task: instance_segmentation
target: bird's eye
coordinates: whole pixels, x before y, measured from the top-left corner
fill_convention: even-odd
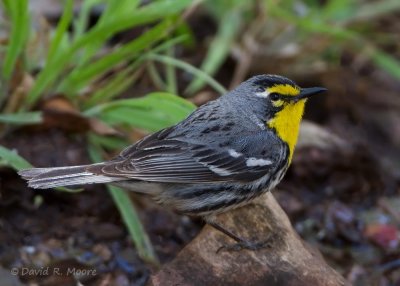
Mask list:
[[[280,99],[280,97],[278,93],[271,93],[269,96],[272,101],[275,101]]]

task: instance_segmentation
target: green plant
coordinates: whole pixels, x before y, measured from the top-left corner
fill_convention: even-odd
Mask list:
[[[231,47],[237,39],[241,30],[248,20],[245,16],[249,11],[250,8],[254,5],[255,1],[227,0],[221,0],[217,1],[209,1],[205,3],[205,6],[217,23],[217,31],[210,44],[205,57],[200,68],[205,73],[211,76],[215,75],[215,74],[229,55]],[[195,77],[185,91],[186,94],[193,94],[202,88],[206,83],[205,79],[200,77]]]
[[[324,54],[324,50],[332,50],[335,46],[339,49],[348,48],[355,51],[359,54],[363,54],[378,66],[396,78],[400,78],[400,61],[383,50],[381,46],[388,42],[391,38],[381,37],[379,33],[374,31],[373,22],[377,19],[383,16],[388,16],[395,11],[400,9],[400,1],[388,0],[377,2],[357,2],[345,0],[331,0],[323,4],[313,1],[305,1],[299,5],[294,1],[283,1],[279,4],[271,0],[265,0],[265,9],[273,19],[287,26],[292,26],[299,33],[292,33],[292,42],[316,41],[311,37],[316,35],[322,37],[328,38],[327,44],[321,44],[318,50],[318,44],[314,43],[318,52],[313,51],[315,56],[319,57]]]
[[[194,105],[172,94],[166,93],[154,93],[140,98],[126,99],[116,99],[127,87],[132,85],[138,77],[144,64],[151,60],[150,56],[171,51],[174,45],[184,40],[185,35],[174,36],[174,31],[183,23],[178,14],[193,2],[188,0],[166,1],[158,1],[139,7],[139,1],[126,0],[120,1],[84,0],[77,19],[73,21],[73,0],[67,0],[61,17],[53,33],[46,34],[44,39],[39,37],[38,32],[31,30],[28,12],[28,0],[19,1],[3,0],[4,13],[8,16],[10,30],[8,44],[0,51],[4,56],[0,80],[3,87],[0,99],[3,112],[0,116],[0,123],[11,125],[40,124],[43,119],[41,111],[33,111],[39,102],[60,93],[88,119],[93,118],[113,127],[130,130],[134,127],[155,131],[181,120],[194,109]],[[157,260],[128,195],[110,186],[109,191],[128,229],[141,257],[152,262]],[[105,136],[88,131],[88,151],[94,161],[100,161],[107,156],[106,150],[117,150],[130,143],[123,138]],[[9,165],[18,170],[30,167],[29,163],[12,151],[0,146],[1,163]],[[127,43],[111,46],[106,43],[118,33],[134,27],[143,27],[143,33]],[[95,5],[102,5],[103,11],[97,23],[93,27],[88,26],[89,13]],[[34,45],[45,47],[44,58],[40,57]],[[174,71],[170,65],[168,78],[170,83],[174,80]],[[32,79],[32,86],[26,85],[24,81],[28,77]],[[38,70],[40,72],[34,75],[31,71]],[[169,91],[177,91],[170,85]],[[71,189],[60,188],[66,192]],[[154,24],[146,28],[146,24]]]
[[[363,58],[371,61],[377,66],[396,78],[400,78],[400,61],[390,53],[386,52],[385,46],[393,47],[398,42],[395,35],[381,33],[376,27],[376,20],[385,17],[389,17],[396,11],[400,11],[400,2],[395,0],[389,0],[374,2],[367,1],[331,0],[322,2],[311,0],[285,0],[277,1],[273,0],[251,1],[217,0],[204,3],[208,13],[213,18],[217,26],[217,32],[213,37],[200,68],[206,74],[213,76],[219,69],[229,55],[233,54],[238,63],[233,79],[237,84],[248,71],[248,67],[252,60],[265,69],[275,73],[285,74],[289,73],[303,75],[305,65],[309,69],[313,64],[322,60],[333,66],[337,65],[342,50],[350,50],[357,54],[362,54]],[[186,89],[184,93],[191,95],[203,87],[205,83],[202,78],[196,77]]]

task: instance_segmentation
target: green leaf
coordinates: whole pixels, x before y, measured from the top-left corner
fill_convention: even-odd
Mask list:
[[[113,35],[125,29],[152,22],[161,19],[179,12],[189,5],[192,2],[188,0],[177,0],[173,1],[169,1],[155,2],[136,10],[132,13],[125,13],[119,17],[115,18],[113,17],[107,22],[100,26],[96,26],[87,32],[71,44],[70,47],[61,54],[57,54],[51,62],[47,62],[44,68],[39,74],[36,81],[27,98],[28,105],[34,104],[40,97],[42,93],[46,88],[54,83],[61,75],[64,70],[66,65],[71,62],[78,51],[94,42],[105,42]]]
[[[178,96],[166,93],[159,92],[157,93],[153,93],[141,98],[115,100],[115,101],[97,106],[85,112],[85,115],[90,116],[95,116],[111,125],[124,124],[149,130],[154,131],[173,125],[182,120],[186,117],[195,109],[195,105]]]
[[[16,1],[10,0],[12,1],[4,1],[4,4],[7,9],[5,10],[10,13],[9,18],[10,16],[12,22],[11,26],[11,30],[10,34],[3,66],[3,75],[5,79],[9,79],[14,71],[16,61],[23,51],[29,36],[29,29],[30,25],[29,21],[28,4],[28,0],[20,0]]]
[[[175,68],[172,64],[168,64],[165,66],[166,80],[166,88],[168,92],[172,94],[176,94],[177,92],[177,85],[176,72]],[[174,57],[174,47],[170,47],[166,52],[169,57]]]
[[[56,28],[53,39],[51,41],[48,53],[47,62],[52,62],[55,56],[63,52],[63,51],[60,47],[62,42],[64,38],[67,33],[68,28],[71,22],[73,14],[73,0],[67,0],[63,10],[64,10],[60,20]]]
[[[20,124],[24,125],[35,124],[41,123],[43,121],[42,114],[41,112],[26,112],[24,113],[20,113],[4,114],[0,114],[0,122],[12,124]]]
[[[84,101],[84,109],[92,107],[111,100],[117,96],[125,90],[137,80],[139,73],[134,73],[135,69],[140,64],[136,60],[133,64],[119,72],[113,73],[109,78],[107,82],[92,94],[89,98]]]
[[[113,51],[98,60],[93,62],[89,65],[81,66],[78,67],[63,80],[58,89],[58,92],[70,95],[76,94],[80,89],[88,85],[90,80],[100,77],[121,62],[126,62],[138,56],[140,52],[147,48],[149,48],[156,42],[166,36],[172,24],[172,21],[163,21],[137,38],[124,45],[117,48]]]
[[[17,151],[8,149],[5,147],[0,145],[0,156],[1,160],[0,161],[1,165],[7,165],[12,167],[17,170],[27,169],[32,167],[32,165],[27,161],[25,159],[18,155]]]
[[[147,54],[143,54],[143,55],[139,57],[131,64],[120,71],[109,76],[108,81],[96,91],[87,99],[83,102],[84,106],[84,109],[86,109],[113,99],[125,90],[129,86],[133,84],[141,74],[137,69],[146,59]],[[152,52],[162,52],[183,41],[187,38],[183,35],[172,39],[164,41],[160,44],[152,49]]]
[[[85,31],[88,27],[91,9],[95,7],[95,5],[101,4],[105,0],[85,0],[83,2],[79,12],[79,15],[77,19],[73,21],[74,28],[73,35],[74,40],[75,40],[79,38],[83,35]]]
[[[155,87],[159,90],[167,90],[166,84],[162,78],[162,77],[158,68],[153,61],[149,61],[146,65],[146,68],[150,78]]]
[[[320,13],[323,18],[327,21],[329,20],[342,21],[346,20],[351,17],[355,14],[359,7],[356,6],[356,2],[352,2],[347,0],[330,0],[325,5],[321,7],[320,11],[317,11],[317,13]]]
[[[394,77],[398,79],[400,79],[400,63],[397,59],[386,53],[377,49],[373,49],[375,50],[371,53],[371,57],[375,64],[376,64]]]
[[[110,136],[103,136],[92,133],[88,133],[89,138],[89,142],[96,142],[96,145],[98,145],[106,149],[113,150],[121,150],[130,144],[127,140],[118,137]]]

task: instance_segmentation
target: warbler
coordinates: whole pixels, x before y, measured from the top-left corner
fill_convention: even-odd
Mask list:
[[[207,217],[245,204],[264,193],[272,189],[280,182],[291,163],[306,102],[310,96],[327,90],[321,87],[301,88],[290,79],[276,75],[257,75],[242,83],[233,90],[220,97],[201,106],[185,119],[174,126],[162,130],[148,136],[128,147],[112,160],[96,164],[79,166],[50,168],[36,168],[19,171],[20,175],[27,180],[30,187],[43,189],[63,186],[98,183],[108,183],[152,196],[157,202],[168,206],[181,213]],[[244,244],[243,240],[224,228],[211,222],[212,225],[237,241]]]

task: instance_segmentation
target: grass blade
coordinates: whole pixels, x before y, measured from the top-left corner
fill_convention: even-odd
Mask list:
[[[3,75],[5,79],[10,79],[14,69],[16,61],[20,55],[23,51],[29,36],[29,21],[28,4],[27,0],[22,0],[16,1],[10,0],[12,1],[4,1],[4,6],[7,7],[6,11],[10,12],[10,17],[12,22],[10,35],[6,53],[3,66]]]
[[[89,132],[88,137],[90,142],[96,142],[96,145],[98,145],[102,148],[106,150],[121,150],[126,147],[129,143],[128,141],[123,138],[111,136],[108,136],[98,135],[92,132]]]
[[[73,14],[73,0],[67,0],[65,5],[64,7],[64,11],[58,24],[55,31],[54,36],[51,42],[48,53],[47,62],[52,62],[54,58],[58,53],[63,53],[62,49],[60,49],[60,45],[64,37],[71,22]]]
[[[161,62],[165,64],[173,65],[186,71],[187,72],[191,73],[195,76],[202,79],[218,92],[218,93],[223,94],[227,92],[225,88],[205,72],[189,64],[177,59],[172,58],[167,56],[152,54],[151,54],[146,57],[149,59]]]
[[[377,65],[397,79],[400,79],[400,63],[397,59],[390,55],[384,52],[377,49],[374,49],[370,56],[376,65]]]
[[[20,156],[18,154],[16,150],[12,150],[8,149],[5,147],[0,145],[0,159],[1,157],[0,164],[3,165],[7,165],[12,167],[17,170],[27,169],[33,167],[30,163]]]
[[[175,67],[173,65],[169,64],[168,63],[165,67],[166,77],[166,87],[168,92],[172,94],[177,94],[177,83]],[[166,52],[168,57],[174,57],[174,47],[170,47]]]
[[[71,45],[68,50],[64,51],[61,55],[56,57],[53,61],[49,62],[38,76],[35,84],[28,95],[26,102],[28,107],[34,104],[39,98],[44,90],[58,79],[66,64],[71,61],[72,58],[78,50],[91,43],[101,41],[105,42],[110,36],[125,29],[152,22],[159,19],[172,15],[179,12],[189,5],[192,2],[188,0],[177,0],[175,1],[155,2],[155,3],[147,5],[142,8],[138,9],[134,13],[117,18],[114,18],[105,24],[100,26],[96,26],[74,42]]]
[[[137,249],[140,257],[149,262],[156,264],[158,264],[158,260],[152,246],[150,241],[145,231],[143,226],[140,222],[139,217],[128,194],[123,190],[113,186],[107,186],[108,190],[116,205],[125,223]]]
[[[359,5],[353,12],[349,17],[348,21],[345,23],[349,22],[366,21],[372,21],[379,17],[382,17],[388,14],[393,13],[400,10],[400,1],[396,0],[385,0],[387,1],[367,2],[363,3],[363,5]]]
[[[177,0],[175,1],[155,2],[138,9],[133,13],[117,18],[113,18],[108,22],[103,25],[95,27],[71,44],[69,48],[65,50],[63,54],[56,57],[50,62],[46,63],[45,67],[38,76],[35,84],[28,95],[27,100],[28,105],[34,104],[39,98],[44,90],[58,79],[66,64],[71,61],[77,51],[82,48],[94,42],[102,41],[104,42],[109,39],[110,36],[125,29],[152,22],[180,12],[192,2],[188,0]]]
[[[89,97],[84,103],[84,110],[89,108],[111,100],[117,96],[125,90],[136,81],[140,73],[138,72],[134,72],[136,64],[136,61],[133,65],[113,74],[106,83],[106,84],[102,86]]]
[[[155,87],[160,90],[167,90],[166,84],[162,78],[158,69],[153,61],[149,62],[146,64],[147,71]]]
[[[88,82],[94,78],[102,75],[120,63],[128,61],[135,57],[137,57],[140,52],[147,48],[151,47],[152,45],[166,36],[172,24],[171,21],[164,21],[146,32],[141,36],[122,46],[98,60],[88,65],[78,67],[63,80],[58,89],[58,92],[71,95],[75,94],[82,88],[88,85]]]
[[[214,75],[225,60],[229,54],[229,52],[233,42],[239,31],[240,26],[241,18],[240,12],[235,9],[226,13],[223,17],[219,23],[219,28],[215,37],[211,43],[206,56],[200,68],[204,72],[209,75]],[[200,77],[196,77],[190,84],[185,91],[185,94],[192,94],[196,92],[204,86],[206,82]]]
[[[266,0],[267,8],[271,15],[271,16],[276,17],[280,20],[285,21],[294,25],[301,31],[309,33],[317,33],[332,37],[336,40],[352,40],[357,39],[357,34],[354,32],[348,29],[333,25],[330,23],[324,23],[313,17],[313,15],[309,15],[302,17],[296,15],[278,5],[272,0]]]
[[[25,125],[42,123],[43,120],[41,112],[27,112],[23,113],[19,113],[5,114],[0,114],[0,122],[4,123],[13,124],[20,124]]]
[[[86,0],[85,2],[84,0],[80,9],[78,18],[77,19],[73,21],[74,28],[73,35],[73,39],[75,40],[79,38],[83,35],[85,31],[88,27],[91,9],[95,7],[95,5],[101,4],[104,0]]]
[[[117,18],[122,18],[129,14],[134,14],[140,1],[134,0],[123,0],[115,1],[99,0],[104,4],[105,8],[102,12],[100,17],[96,24],[95,23],[94,29],[97,29],[105,25],[110,21]],[[84,50],[80,55],[78,63],[77,62],[78,66],[82,66],[88,64],[90,60],[97,52],[103,45],[103,40],[100,39],[92,41],[86,45]]]
[[[125,90],[129,86],[133,84],[141,73],[139,68],[142,63],[146,60],[146,53],[137,58],[133,63],[119,71],[115,73],[113,73],[105,85],[100,88],[89,97],[84,103],[84,109],[87,109],[105,102],[109,101],[117,96]],[[187,36],[183,35],[172,39],[164,41],[159,45],[152,49],[153,52],[162,52],[179,43],[185,40]]]

